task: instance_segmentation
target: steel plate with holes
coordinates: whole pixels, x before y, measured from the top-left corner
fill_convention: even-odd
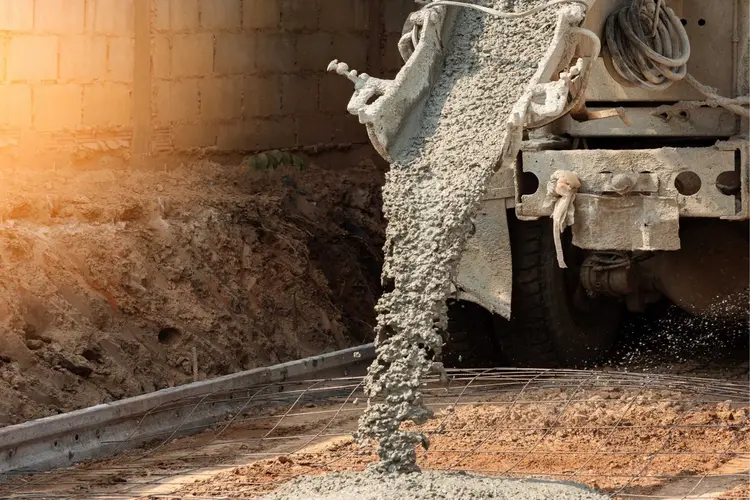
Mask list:
[[[734,218],[741,215],[742,207],[737,201],[737,195],[723,193],[717,185],[717,180],[724,172],[737,172],[744,179],[747,172],[747,159],[740,144],[725,142],[709,148],[669,148],[634,150],[578,150],[523,152],[522,157],[523,172],[533,174],[539,180],[539,187],[535,193],[521,196],[517,209],[518,215],[526,217],[549,216],[553,208],[548,204],[546,187],[553,172],[557,170],[567,170],[575,172],[580,178],[582,185],[580,193],[602,195],[616,190],[611,187],[613,176],[619,174],[632,178],[633,187],[626,193],[619,193],[628,196],[656,195],[676,200],[681,216],[699,217]],[[685,190],[678,176],[684,172],[691,172],[699,179]],[[619,195],[615,191],[610,195]]]

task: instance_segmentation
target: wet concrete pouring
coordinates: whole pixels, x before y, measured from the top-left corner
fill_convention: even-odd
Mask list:
[[[558,8],[552,8],[519,20],[497,20],[473,9],[462,9],[458,14],[441,77],[432,90],[415,135],[406,145],[391,153],[394,159],[383,190],[384,213],[388,222],[383,279],[393,284],[393,291],[385,293],[378,303],[377,358],[366,379],[366,390],[370,397],[382,396],[384,401],[369,405],[360,424],[360,442],[373,437],[379,444],[381,462],[374,467],[381,472],[410,472],[416,470],[415,445],[429,446],[422,434],[401,430],[403,422],[424,423],[431,415],[422,403],[420,389],[421,379],[431,372],[442,368],[430,358],[441,353],[447,314],[446,302],[453,273],[468,230],[469,218],[484,193],[487,182],[497,166],[504,141],[505,125],[514,106],[528,85],[552,39]],[[526,9],[545,3],[537,1],[523,4]],[[494,2],[492,6],[501,7],[502,2]]]

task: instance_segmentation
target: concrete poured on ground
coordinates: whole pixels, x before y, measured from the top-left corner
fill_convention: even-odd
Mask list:
[[[467,500],[471,499],[544,500],[603,500],[610,497],[595,492],[579,484],[534,480],[525,480],[482,477],[464,473],[450,473],[432,472],[401,474],[380,474],[375,472],[363,473],[336,473],[323,476],[302,478],[289,483],[275,492],[262,498],[266,500],[292,500],[296,499],[313,500],[386,500],[407,498],[411,500]]]

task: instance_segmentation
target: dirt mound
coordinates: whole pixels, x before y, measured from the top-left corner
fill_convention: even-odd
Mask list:
[[[327,166],[327,158],[308,159],[303,168],[281,167],[262,171],[234,160],[222,164],[202,159],[134,166],[106,157],[94,165],[4,170],[0,174],[0,426],[214,376],[342,348],[369,340],[379,288],[383,224],[380,212],[380,189],[383,173],[368,148],[339,154],[329,160],[347,167]]]

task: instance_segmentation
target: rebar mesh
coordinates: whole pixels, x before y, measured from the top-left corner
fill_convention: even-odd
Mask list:
[[[451,471],[460,470],[484,475],[573,481],[586,484],[615,498],[632,499],[750,498],[750,390],[746,383],[673,376],[565,370],[496,369],[492,370],[450,370],[447,386],[432,378],[425,385],[426,401],[436,416],[421,428],[431,438],[429,450],[419,449],[419,465],[424,469]],[[232,409],[223,422],[207,427],[177,426],[173,432],[150,436],[147,444],[105,460],[47,473],[29,471],[1,476],[0,498],[255,498],[298,476],[363,469],[377,457],[374,447],[355,447],[350,437],[366,404],[360,377],[264,385],[182,401],[177,406],[198,409],[201,405],[229,404]],[[175,406],[155,409],[169,419]],[[128,441],[109,444],[125,450]]]

